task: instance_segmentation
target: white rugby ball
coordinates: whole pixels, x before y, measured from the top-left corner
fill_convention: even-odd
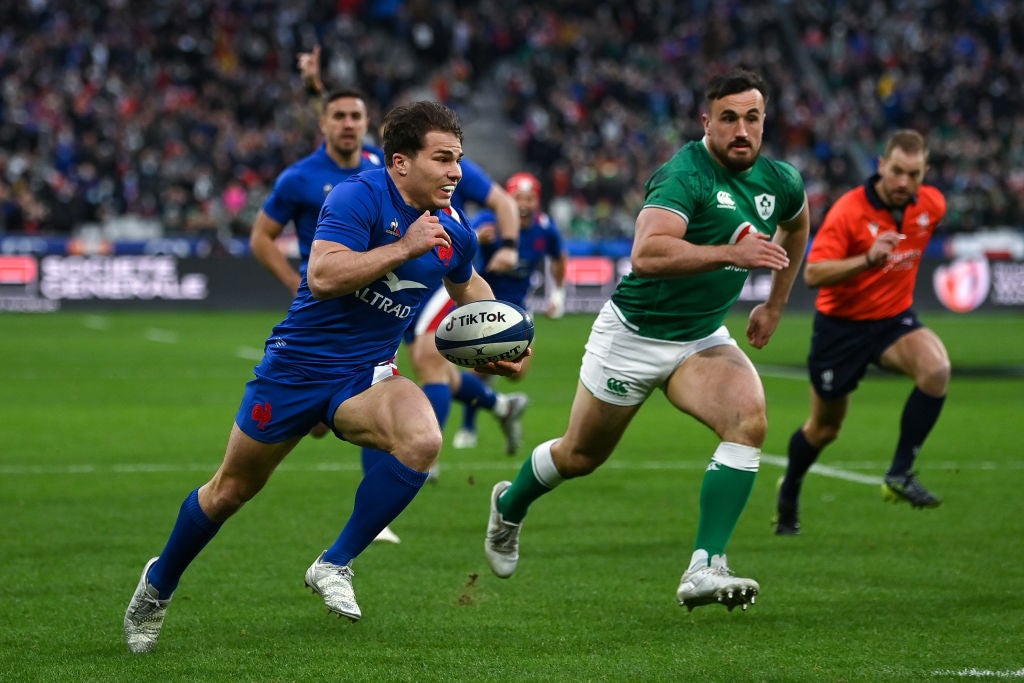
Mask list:
[[[534,339],[534,325],[531,315],[521,308],[510,303],[496,300],[481,300],[455,308],[444,317],[435,332],[435,343],[441,355],[454,364],[470,368],[502,360],[515,360],[525,353]]]

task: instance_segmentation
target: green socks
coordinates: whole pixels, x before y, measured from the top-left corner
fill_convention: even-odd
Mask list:
[[[552,490],[564,480],[555,467],[551,453],[551,445],[557,440],[551,440],[536,447],[531,455],[524,463],[512,484],[501,496],[497,506],[505,521],[516,524],[520,523],[527,513],[529,507],[536,499]]]
[[[700,499],[700,518],[694,547],[705,549],[709,556],[723,553],[748,500],[756,478],[756,472],[743,471],[730,468],[713,461],[706,472],[703,482]]]

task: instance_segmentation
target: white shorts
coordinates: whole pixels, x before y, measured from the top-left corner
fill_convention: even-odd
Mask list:
[[[609,300],[604,305],[593,325],[581,364],[580,381],[596,398],[609,404],[629,406],[642,404],[656,388],[663,388],[676,369],[692,355],[719,345],[737,345],[724,325],[705,338],[687,342],[667,341],[640,336],[627,328],[620,319],[620,314]]]

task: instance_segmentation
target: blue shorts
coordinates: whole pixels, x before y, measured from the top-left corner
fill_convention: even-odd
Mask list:
[[[374,366],[360,367],[341,377],[327,380],[312,380],[265,358],[255,369],[256,377],[247,383],[244,395],[235,419],[240,429],[253,439],[265,443],[278,443],[307,434],[312,427],[321,422],[333,426],[333,416],[337,409],[345,400],[361,393],[377,382],[400,373],[393,361]],[[344,439],[344,435],[334,432],[338,437]]]
[[[879,365],[882,353],[901,337],[923,326],[911,308],[896,316],[872,321],[857,321],[828,316],[820,313],[815,314],[808,364],[810,382],[819,396],[826,399],[839,398],[853,392],[863,377],[869,364]]]

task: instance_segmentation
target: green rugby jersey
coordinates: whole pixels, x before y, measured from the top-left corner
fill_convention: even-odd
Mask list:
[[[804,203],[803,179],[791,164],[759,156],[753,167],[743,172],[733,172],[714,160],[701,139],[686,144],[647,181],[644,207],[664,208],[683,217],[688,225],[684,240],[696,245],[717,245],[730,244],[752,227],[772,237],[779,223],[793,219],[800,213]],[[629,327],[642,336],[673,341],[689,341],[705,337],[721,326],[731,306],[738,298],[748,274],[748,269],[730,266],[712,271],[667,279],[639,277],[629,272],[613,291],[611,299]]]

